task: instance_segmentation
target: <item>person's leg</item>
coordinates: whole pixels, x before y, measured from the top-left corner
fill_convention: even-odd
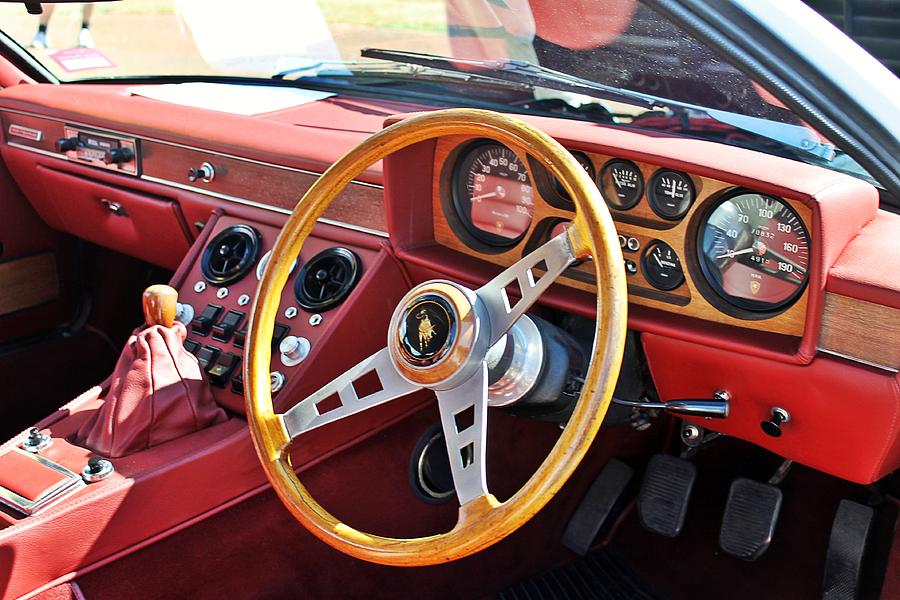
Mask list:
[[[82,5],[82,24],[78,36],[78,46],[84,48],[94,48],[94,43],[90,28],[90,23],[94,8],[94,3],[86,3]]]
[[[47,37],[47,31],[48,25],[55,8],[56,4],[45,4],[47,5],[42,5],[43,11],[39,18],[39,25],[38,30],[31,42],[30,46],[36,48],[49,48],[49,43]]]

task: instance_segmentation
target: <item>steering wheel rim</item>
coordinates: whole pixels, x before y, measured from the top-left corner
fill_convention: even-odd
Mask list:
[[[596,186],[576,160],[555,139],[521,120],[489,111],[470,109],[449,109],[412,116],[374,134],[335,163],[305,193],[279,235],[258,288],[248,326],[244,371],[246,412],[255,449],[266,474],[278,496],[297,520],[324,542],[349,555],[372,562],[398,566],[424,566],[456,560],[479,551],[506,537],[537,513],[560,489],[588,450],[606,414],[615,387],[624,348],[627,322],[627,298],[623,261],[614,224]],[[274,413],[270,389],[271,338],[281,296],[300,248],[332,200],[368,166],[409,145],[446,135],[467,135],[491,138],[528,154],[544,165],[560,181],[575,203],[577,215],[565,234],[573,256],[581,260],[592,256],[597,284],[597,316],[592,356],[578,402],[558,441],[539,468],[515,495],[501,504],[489,491],[461,505],[456,525],[448,532],[412,539],[391,538],[361,532],[339,521],[313,499],[296,475],[290,461],[291,438],[282,415]]]

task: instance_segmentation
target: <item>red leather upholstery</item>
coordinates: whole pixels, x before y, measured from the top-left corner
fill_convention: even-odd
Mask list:
[[[225,412],[216,405],[208,384],[204,379],[199,364],[182,346],[186,333],[185,327],[177,321],[172,327],[153,326],[134,334],[130,339],[120,358],[110,381],[110,387],[103,404],[89,420],[77,431],[76,442],[104,456],[121,457],[155,446],[226,420]]]
[[[714,421],[694,420],[699,425],[755,443],[782,456],[848,480],[865,484],[878,480],[900,466],[900,382],[895,374],[864,367],[836,358],[819,356],[808,365],[792,365],[763,358],[739,355],[728,351],[645,333],[642,342],[661,399],[709,398],[716,389],[726,389],[732,396],[729,418]],[[770,417],[770,409],[776,406],[789,410],[791,421],[783,426],[783,437],[773,438],[763,433],[759,424]]]
[[[0,484],[19,495],[31,501],[36,500],[52,488],[58,485],[67,477],[63,474],[32,459],[18,451],[10,450],[0,455]]]
[[[900,216],[882,210],[870,221],[848,245],[840,255],[829,273],[827,289],[836,293],[863,300],[900,309],[900,223]]]

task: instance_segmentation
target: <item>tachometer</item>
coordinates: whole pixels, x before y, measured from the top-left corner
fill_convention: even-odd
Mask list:
[[[810,241],[805,225],[795,211],[783,200],[759,193],[741,192],[724,198],[714,205],[700,226],[698,238],[698,257],[703,274],[714,291],[735,306],[752,311],[768,312],[787,306],[798,298],[807,284],[810,254]]]
[[[495,246],[509,246],[519,242],[531,225],[534,210],[533,191],[529,175],[524,164],[512,150],[503,145],[492,142],[483,142],[469,148],[460,158],[454,175],[452,192],[455,208],[461,221],[469,233],[481,242]]]

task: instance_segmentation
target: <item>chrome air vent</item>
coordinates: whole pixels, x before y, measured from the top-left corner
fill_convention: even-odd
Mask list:
[[[261,236],[253,227],[241,224],[229,227],[218,233],[208,244],[204,250],[201,262],[202,275],[211,283],[220,286],[227,285],[240,279],[253,267],[259,256]]]
[[[296,280],[294,290],[299,305],[306,310],[318,312],[328,310],[340,304],[350,293],[360,277],[361,267],[358,256],[347,248],[335,247],[323,251],[312,258],[303,266]]]

